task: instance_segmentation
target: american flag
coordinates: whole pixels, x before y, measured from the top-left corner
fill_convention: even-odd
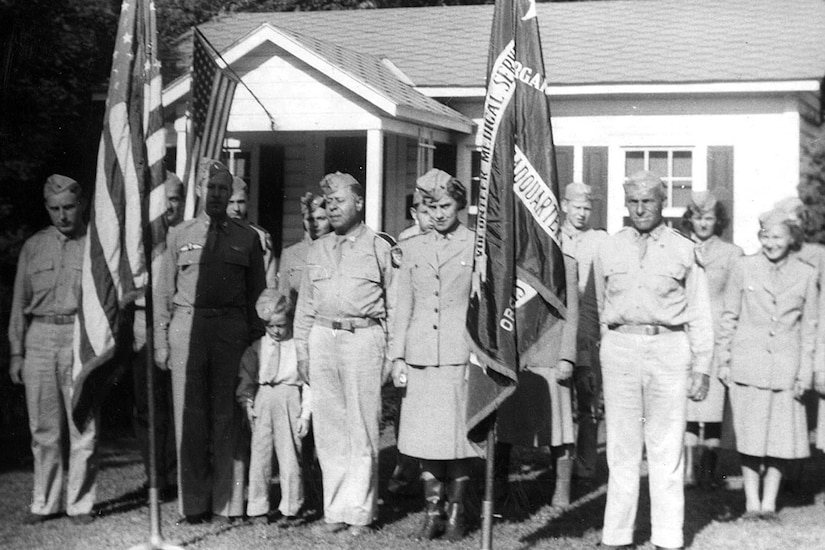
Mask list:
[[[73,376],[74,388],[73,404],[75,421],[82,425],[88,417],[97,389],[108,376],[108,368],[100,368],[114,356],[122,308],[142,295],[151,278],[146,259],[148,253],[153,259],[159,257],[165,246],[166,225],[162,216],[167,208],[164,188],[165,170],[163,162],[165,150],[161,97],[162,87],[157,49],[154,3],[150,0],[125,0],[122,4],[107,97],[104,123],[99,149],[95,186],[82,266],[80,303],[75,327]]]
[[[187,169],[184,180],[187,186],[186,219],[195,215],[195,190],[197,183],[198,166],[201,159],[218,159],[221,151],[235,90],[238,83],[236,76],[219,65],[216,59],[217,53],[199,30],[195,28],[193,55],[191,90],[189,147]]]

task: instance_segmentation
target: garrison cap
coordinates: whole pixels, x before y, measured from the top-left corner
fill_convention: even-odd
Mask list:
[[[166,174],[166,178],[164,182],[165,189],[167,194],[183,194],[183,184],[179,177],[173,172],[167,170]]]
[[[662,196],[666,194],[664,184],[661,178],[652,172],[643,170],[635,173],[628,177],[623,185],[625,193],[636,191],[643,191],[656,190]]]
[[[237,176],[233,176],[232,183],[232,193],[233,195],[237,193],[244,192],[248,194],[248,184],[241,178]]]
[[[576,202],[588,201],[592,201],[592,187],[581,182],[572,182],[565,187],[564,196],[564,200]]]
[[[803,208],[803,203],[799,197],[791,196],[779,201],[774,205],[774,209],[779,209],[788,213],[794,220],[799,221],[801,212]]]
[[[261,320],[268,322],[271,318],[277,314],[284,315],[290,315],[292,312],[292,304],[289,298],[280,293],[277,289],[267,288],[261,294],[257,300],[255,305],[257,314]]]
[[[349,187],[354,187],[361,188],[360,184],[352,175],[336,171],[336,172],[325,175],[322,179],[319,184],[324,195],[327,195],[338,191],[341,189]]]
[[[416,188],[421,191],[422,195],[434,201],[440,200],[447,192],[448,185],[454,178],[448,173],[438,169],[433,168],[420,177],[416,181]]]
[[[423,195],[421,191],[417,188],[416,188],[413,193],[412,198],[412,204],[414,207],[419,204],[423,201]]]
[[[226,166],[220,161],[213,159],[202,158],[199,164],[199,185],[211,181],[217,181],[231,186],[233,177]]]
[[[759,222],[762,229],[767,229],[776,225],[780,224],[795,225],[799,225],[800,221],[796,212],[790,212],[783,208],[775,207],[772,209],[759,215]]]
[[[301,211],[304,218],[308,217],[312,211],[318,208],[323,208],[325,205],[325,201],[324,196],[310,192],[306,192],[300,199]]]
[[[61,193],[65,191],[69,191],[78,196],[82,194],[82,189],[79,183],[74,179],[58,174],[53,174],[47,178],[47,179],[43,189],[44,199],[48,199],[50,197]]]
[[[692,191],[689,207],[695,212],[699,212],[701,213],[713,211],[718,201],[716,197],[709,191]]]

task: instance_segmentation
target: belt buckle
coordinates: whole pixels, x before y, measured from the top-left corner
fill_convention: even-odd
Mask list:
[[[331,328],[334,330],[341,330],[342,326],[341,327],[341,322],[337,320],[333,320],[331,323]]]
[[[354,332],[354,329],[352,321],[348,321],[334,320],[332,323],[332,328],[335,330],[342,330],[350,332]]]
[[[646,335],[653,336],[657,335],[659,332],[658,327],[654,325],[645,325],[644,328],[644,332]]]

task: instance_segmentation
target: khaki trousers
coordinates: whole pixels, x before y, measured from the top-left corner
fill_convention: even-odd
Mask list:
[[[329,523],[343,522],[352,525],[368,525],[373,522],[377,507],[377,469],[378,463],[381,372],[385,355],[386,341],[383,329],[378,325],[352,331],[336,330],[316,325],[311,330],[309,338],[310,379],[316,449],[322,472],[325,521]]]
[[[172,373],[173,400],[178,458],[179,514],[189,516],[210,512],[226,517],[242,516],[244,512],[244,458],[237,440],[241,433],[241,415],[235,396],[240,359],[248,344],[248,328],[243,310],[214,316],[200,315],[189,309],[175,308],[169,328],[170,366]]]
[[[272,474],[272,455],[274,449],[278,465],[281,498],[278,510],[285,516],[296,516],[304,503],[304,496],[301,463],[302,442],[297,434],[297,430],[301,412],[301,395],[299,386],[281,384],[273,386],[260,385],[255,398],[254,408],[256,417],[252,432],[247,515],[251,517],[270,513],[270,502],[269,493]]]
[[[43,515],[57,514],[63,510],[62,500],[64,477],[63,447],[68,437],[69,459],[65,509],[69,516],[91,513],[96,497],[96,477],[98,469],[96,449],[97,413],[81,433],[71,419],[72,387],[72,352],[73,326],[41,323],[35,320],[28,328],[25,340],[26,355],[23,372],[34,462],[34,484],[31,513]]]
[[[667,548],[683,546],[684,499],[683,478],[683,436],[686,426],[687,382],[691,356],[687,336],[683,331],[652,336],[626,334],[610,331],[603,338],[601,348],[609,476],[602,542],[608,545],[627,545],[632,543],[637,510],[643,447],[647,451],[651,508],[652,544]]]

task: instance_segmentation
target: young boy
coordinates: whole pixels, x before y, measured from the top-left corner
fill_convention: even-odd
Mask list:
[[[310,421],[310,389],[300,379],[297,370],[297,357],[292,332],[293,303],[274,289],[265,289],[256,303],[256,312],[266,324],[266,334],[248,348],[242,358],[239,373],[240,380],[236,393],[238,401],[246,411],[252,434],[247,514],[254,522],[267,523],[270,511],[269,492],[272,469],[273,446],[278,461],[280,476],[281,500],[278,509],[283,517],[282,525],[287,526],[296,520],[304,501],[303,483],[300,462],[302,439],[308,433]]]

